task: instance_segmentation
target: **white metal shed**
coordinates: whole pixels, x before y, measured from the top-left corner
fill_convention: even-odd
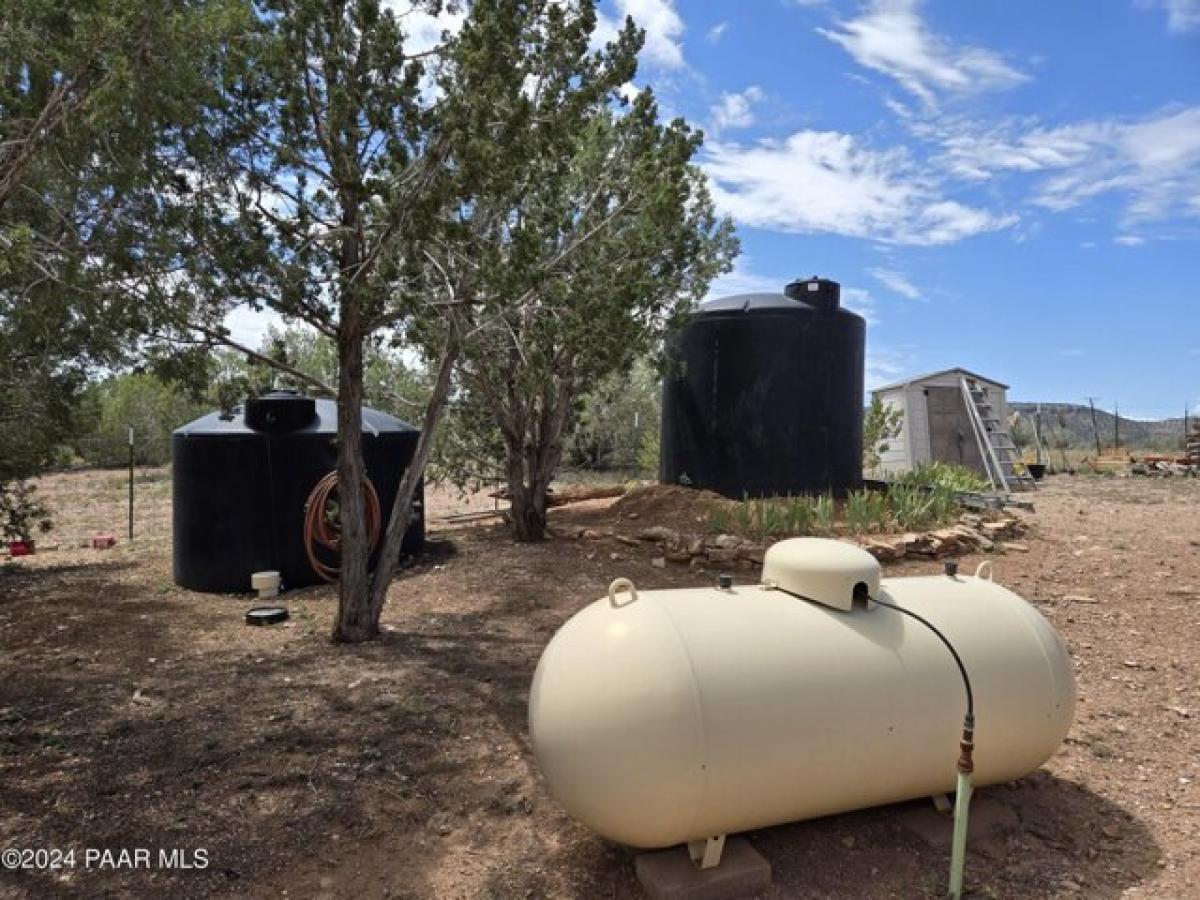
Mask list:
[[[987,477],[987,471],[975,433],[963,388],[964,378],[974,384],[990,403],[1000,422],[1007,422],[1008,412],[1006,397],[1008,385],[962,368],[952,368],[906,379],[872,390],[884,406],[902,411],[900,434],[888,442],[888,449],[881,455],[879,470],[872,475],[884,476],[906,472],[921,464],[936,461],[955,463],[974,469]]]

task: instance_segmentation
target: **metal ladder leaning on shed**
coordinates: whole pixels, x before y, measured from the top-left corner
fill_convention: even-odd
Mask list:
[[[1034,489],[1034,481],[1020,460],[1018,451],[995,406],[988,398],[987,391],[973,378],[964,376],[960,381],[965,403],[988,478],[995,489],[1006,492]]]

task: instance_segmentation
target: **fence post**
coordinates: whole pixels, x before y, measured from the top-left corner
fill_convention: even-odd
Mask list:
[[[129,425],[128,431],[129,470],[128,491],[128,537],[130,542],[133,542],[134,530],[134,464],[135,460],[134,451],[134,430],[132,425]]]

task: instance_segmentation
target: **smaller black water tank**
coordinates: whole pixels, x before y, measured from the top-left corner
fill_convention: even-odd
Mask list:
[[[304,505],[317,482],[336,467],[336,403],[280,390],[251,400],[228,417],[214,412],[182,427],[173,434],[173,547],[175,583],[189,589],[211,592],[244,592],[250,590],[250,573],[277,569],[286,588],[296,588],[320,582],[308,559],[303,538]],[[385,413],[364,407],[362,413],[364,454],[367,473],[379,494],[385,528],[401,478],[415,451],[419,430]],[[424,541],[423,494],[419,493],[403,545],[403,553],[418,552]]]

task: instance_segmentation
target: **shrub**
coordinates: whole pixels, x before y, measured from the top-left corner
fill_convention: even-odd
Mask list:
[[[730,510],[724,503],[713,504],[709,511],[708,518],[708,524],[709,530],[715,533],[725,533],[729,531],[731,519]]]
[[[990,483],[973,470],[960,465],[942,462],[933,462],[920,465],[908,472],[900,474],[892,484],[904,487],[929,488],[938,488],[960,492],[972,492],[990,490]]]
[[[0,532],[6,540],[32,540],[35,529],[43,532],[49,531],[52,526],[47,509],[34,495],[36,487],[25,481],[0,483]]]
[[[818,534],[829,534],[834,530],[835,516],[835,505],[832,495],[825,494],[815,498],[812,505],[814,531]]]
[[[851,532],[858,534],[866,533],[875,530],[883,530],[887,523],[888,507],[886,494],[864,489],[850,493],[847,497],[845,508],[846,521]]]
[[[787,503],[788,533],[795,535],[806,535],[813,533],[815,516],[812,498],[804,496],[789,498]]]
[[[920,486],[896,485],[889,489],[888,498],[892,519],[898,527],[904,530],[922,530],[942,524],[953,517],[958,507],[955,491],[942,487],[924,488]]]

